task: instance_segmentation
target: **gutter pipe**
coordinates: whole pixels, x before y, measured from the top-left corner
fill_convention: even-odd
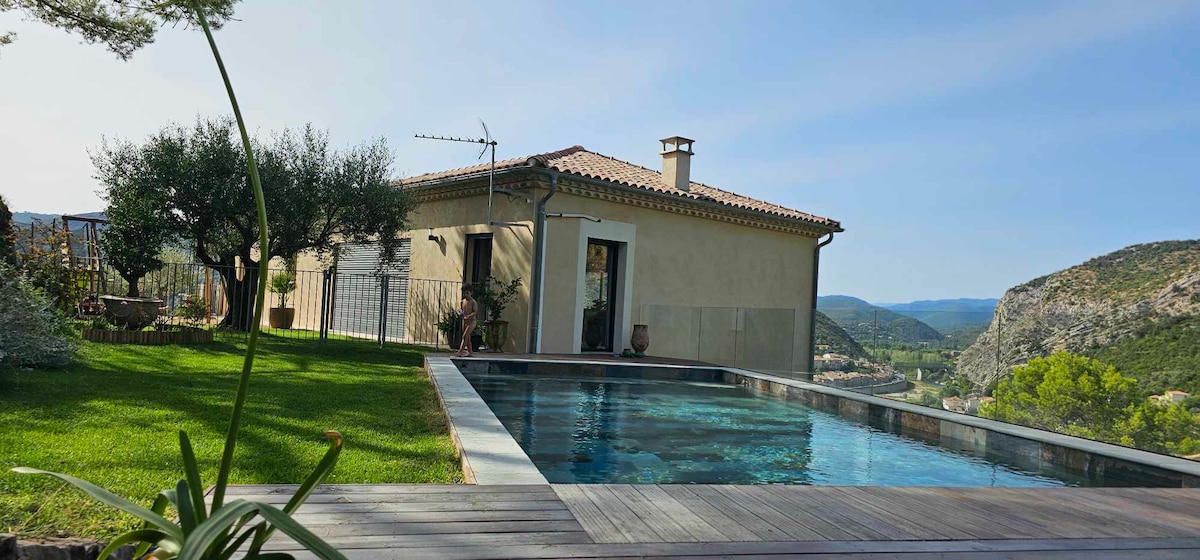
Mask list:
[[[815,247],[813,255],[812,287],[811,294],[812,309],[810,315],[809,351],[806,357],[806,365],[807,373],[814,375],[815,364],[814,355],[816,344],[816,321],[818,288],[820,249],[833,241],[834,232],[830,231],[826,240],[818,243]]]
[[[558,190],[558,171],[549,170],[550,186],[549,191],[538,200],[536,214],[534,232],[534,249],[531,288],[531,317],[528,350],[530,354],[538,354],[540,350],[540,326],[542,318],[543,282],[545,251],[545,237],[547,216],[546,209],[547,202]]]

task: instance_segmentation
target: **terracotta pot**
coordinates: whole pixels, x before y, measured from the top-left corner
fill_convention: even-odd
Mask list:
[[[643,353],[648,349],[650,342],[648,331],[648,325],[634,325],[631,340],[631,345],[634,351],[639,354]]]
[[[295,308],[278,307],[269,309],[269,327],[275,329],[290,329],[294,321],[295,313]]]
[[[508,334],[508,321],[488,321],[483,324],[484,330],[484,338],[489,352],[502,352],[504,344],[507,342]]]
[[[112,324],[129,329],[140,329],[152,325],[157,317],[163,301],[155,298],[134,298],[104,295],[99,298],[104,304],[104,317]]]

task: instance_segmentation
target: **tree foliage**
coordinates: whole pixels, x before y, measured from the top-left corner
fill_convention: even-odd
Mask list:
[[[1013,375],[999,382],[994,391],[995,402],[982,406],[980,414],[987,417],[1067,434],[1159,452],[1185,454],[1200,451],[1200,420],[1183,406],[1177,404],[1161,405],[1147,400],[1134,379],[1122,375],[1112,366],[1094,359],[1059,351],[1047,358],[1035,358],[1026,365],[1015,368]]]
[[[121,59],[127,59],[138,49],[152,42],[156,31],[162,26],[182,23],[193,25],[197,23],[190,1],[176,0],[0,0],[0,12],[17,11],[30,18],[81,36],[89,44],[102,43]],[[209,23],[214,27],[219,27],[232,16],[234,4],[239,0],[198,0],[198,4],[210,14]],[[0,33],[0,46],[10,43],[16,38],[15,32]]]
[[[129,218],[133,223],[154,219],[164,219],[191,246],[196,259],[220,272],[231,307],[225,325],[245,327],[249,319],[248,290],[256,281],[258,226],[244,155],[231,118],[199,120],[192,126],[168,125],[142,143],[118,142],[104,145],[92,156],[106,193],[130,189],[161,205],[156,215],[136,213]],[[393,259],[413,204],[410,194],[393,186],[389,171],[394,157],[382,139],[339,150],[330,148],[328,134],[309,125],[297,131],[284,131],[266,140],[257,137],[253,143],[267,207],[270,254],[291,260],[307,249],[322,254],[330,252],[337,242],[379,240],[383,260]],[[102,171],[129,160],[130,174],[107,174]],[[234,266],[246,266],[248,273],[239,279]]]
[[[139,282],[147,274],[162,267],[164,263],[160,255],[173,237],[173,223],[165,209],[165,201],[159,192],[140,183],[154,178],[147,176],[140,167],[142,160],[134,149],[114,152],[114,157],[96,160],[97,178],[108,187],[103,194],[108,205],[105,211],[110,223],[100,234],[99,242],[106,262],[116,269],[128,284],[127,297],[140,296]]]
[[[0,194],[0,265],[6,265],[12,267],[16,267],[16,238],[13,221],[13,216],[4,197]]]

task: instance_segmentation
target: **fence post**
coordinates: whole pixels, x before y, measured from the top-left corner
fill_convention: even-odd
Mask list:
[[[319,343],[323,343],[327,341],[328,335],[328,312],[330,285],[331,284],[329,270],[325,270],[321,272],[322,283],[321,292],[319,328]]]
[[[379,327],[379,339],[378,341],[381,346],[386,342],[388,303],[389,281],[389,275],[380,275],[380,293],[381,297],[380,304]]]

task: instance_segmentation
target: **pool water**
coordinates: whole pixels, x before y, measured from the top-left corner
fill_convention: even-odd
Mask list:
[[[478,373],[466,377],[541,472],[551,483],[662,483],[929,486],[1011,486],[1042,487],[1087,484],[1058,473],[1036,473],[887,432],[732,384],[599,377]]]

